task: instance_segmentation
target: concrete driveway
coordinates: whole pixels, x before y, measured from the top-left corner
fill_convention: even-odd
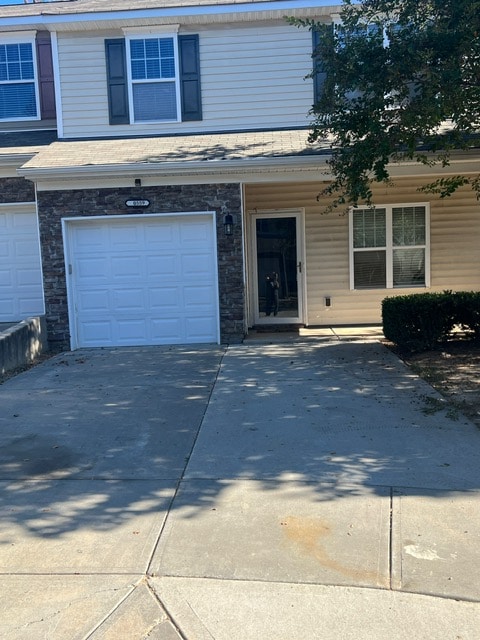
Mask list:
[[[141,640],[169,640],[424,639],[478,640],[480,625],[480,431],[375,340],[338,336],[305,338],[289,342],[253,342],[235,346],[169,347],[81,350],[60,355],[0,385],[0,590],[0,637],[4,640]]]

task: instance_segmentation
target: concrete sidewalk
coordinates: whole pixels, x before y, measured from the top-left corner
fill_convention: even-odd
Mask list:
[[[370,333],[262,338],[231,347],[166,347],[82,350],[58,356],[0,385],[0,590],[0,637],[4,640],[141,640],[350,640],[478,640],[480,636],[480,509],[479,430],[411,372]]]

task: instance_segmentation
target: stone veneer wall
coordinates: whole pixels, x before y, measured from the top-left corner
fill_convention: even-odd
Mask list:
[[[68,346],[70,340],[61,219],[67,217],[113,215],[131,215],[137,213],[170,213],[196,211],[216,211],[221,342],[236,342],[244,337],[246,329],[245,312],[245,297],[243,273],[242,219],[241,210],[241,186],[237,184],[211,184],[206,185],[155,186],[131,188],[109,188],[61,191],[41,191],[37,193],[40,229],[48,336],[50,341]],[[225,213],[231,213],[235,219],[234,234],[228,237],[224,235],[223,220]],[[136,210],[125,206],[126,199],[147,199],[151,202],[148,209]]]
[[[35,202],[35,191],[33,183],[23,178],[11,177],[0,178],[0,203],[4,204],[7,203],[12,203]]]

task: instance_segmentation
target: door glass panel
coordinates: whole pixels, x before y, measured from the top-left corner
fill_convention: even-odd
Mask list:
[[[297,274],[297,252],[296,217],[269,217],[256,219],[256,231],[258,291],[258,306],[257,311],[259,319],[274,318],[298,318],[299,312]]]

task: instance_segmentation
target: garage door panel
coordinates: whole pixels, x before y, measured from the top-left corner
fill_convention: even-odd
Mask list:
[[[78,292],[79,303],[83,313],[86,317],[90,313],[109,312],[110,308],[109,297],[109,289],[104,289],[102,290],[97,290],[93,291],[87,290],[82,290]]]
[[[84,320],[79,328],[79,338],[82,343],[91,346],[103,346],[111,342],[113,333],[112,330],[111,322],[107,320],[102,321],[94,320],[90,321]]]
[[[183,289],[184,304],[187,309],[191,310],[194,308],[198,308],[202,307],[211,309],[214,302],[214,293],[211,286],[197,286],[193,287],[185,286]]]
[[[39,309],[43,307],[43,299],[39,296],[35,297],[23,296],[18,299],[18,307],[19,313],[21,318],[26,318],[32,315],[31,310],[35,308]]]
[[[183,307],[183,298],[182,291],[180,286],[175,286],[173,287],[154,287],[149,290],[149,305],[151,312],[157,315],[159,312],[165,313],[179,313]]]
[[[212,279],[212,259],[211,255],[204,253],[206,254],[183,255],[181,260],[182,268],[182,275],[183,277],[199,279],[204,278]]]
[[[36,227],[36,214],[31,212],[29,213],[25,212],[20,215],[14,216],[12,222],[12,226],[16,231],[18,233],[24,233],[29,236],[31,235],[31,229]]]
[[[172,253],[165,255],[146,255],[146,263],[147,267],[146,272],[147,277],[152,276],[157,276],[163,278],[174,276],[180,279],[181,275],[179,264],[178,256]]]
[[[185,333],[183,323],[179,323],[178,318],[154,318],[151,323],[151,336],[153,344],[177,344],[184,341],[182,337]]]
[[[10,296],[5,295],[0,292],[0,307],[3,315],[9,316],[14,314],[16,305],[15,306]]]
[[[143,245],[143,231],[135,224],[123,224],[115,226],[108,225],[109,233],[109,249],[116,251],[126,251],[130,250],[135,251]]]
[[[91,218],[80,221],[72,221],[68,231],[70,260],[73,264],[73,272],[69,281],[70,303],[75,309],[76,337],[75,346],[101,346],[214,342],[218,341],[218,309],[216,271],[216,253],[214,239],[213,215],[172,217],[135,217],[131,221],[121,218],[96,220]],[[102,229],[103,245],[94,248],[84,240],[95,235],[95,226]],[[82,242],[76,240],[77,230],[89,227],[88,233],[81,233]]]
[[[21,286],[21,287],[30,285],[36,287],[39,283],[39,275],[38,270],[33,269],[29,268],[23,269],[17,269],[17,284]]]
[[[164,249],[169,250],[174,242],[178,242],[178,234],[177,225],[165,221],[161,224],[155,223],[146,223],[145,228],[145,241],[144,245],[147,250],[153,250]]]
[[[211,226],[204,221],[200,221],[180,228],[180,234],[181,242],[187,245],[189,244],[198,245],[198,240],[206,242],[211,240]]]
[[[11,268],[2,268],[0,271],[0,287],[6,288],[8,287],[12,287],[14,283],[14,270]]]
[[[145,309],[145,292],[143,288],[128,288],[120,289],[116,288],[112,293],[112,316],[120,312],[143,312]]]
[[[38,251],[37,243],[33,240],[24,239],[20,239],[13,242],[12,246],[13,250],[13,256],[20,258],[30,258],[31,255]]]
[[[116,255],[112,257],[110,264],[111,268],[111,277],[113,281],[122,281],[134,279],[142,280],[144,276],[144,262],[141,256],[126,256]]]
[[[198,342],[208,341],[210,338],[211,331],[210,327],[213,319],[211,315],[201,316],[197,315],[191,318],[186,318],[186,331]]]
[[[116,320],[116,335],[118,335],[118,344],[130,345],[134,341],[137,345],[148,344],[147,324],[145,320],[137,319]]]
[[[98,250],[102,250],[106,245],[108,241],[107,226],[95,225],[95,228],[87,227],[78,227],[72,239],[72,249],[74,252],[78,251],[85,252]]]
[[[107,281],[109,278],[109,262],[106,257],[90,255],[86,255],[85,257],[80,257],[76,260],[75,269],[78,273],[79,281],[83,283],[89,280],[92,280],[97,283],[102,277]]]

